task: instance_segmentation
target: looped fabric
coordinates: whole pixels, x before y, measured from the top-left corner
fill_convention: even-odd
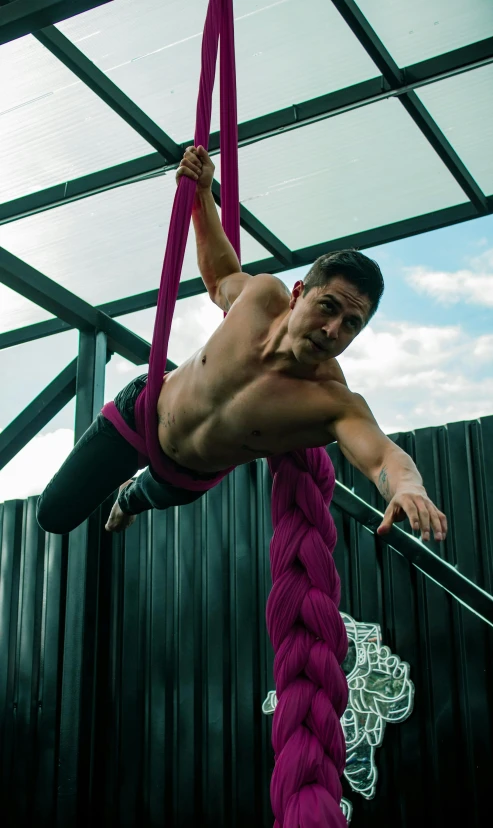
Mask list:
[[[174,199],[162,271],[149,362],[148,381],[135,403],[136,431],[130,428],[117,409],[113,401],[103,406],[102,413],[139,453],[139,469],[150,464],[160,477],[173,485],[190,490],[205,491],[218,484],[234,467],[224,469],[209,479],[194,479],[192,475],[180,473],[163,452],[159,443],[157,407],[166,366],[169,337],[178,291],[196,189],[196,182],[182,175]],[[233,247],[240,259],[240,241],[236,79],[234,45],[234,24],[232,0],[209,0],[202,42],[201,72],[196,116],[195,145],[208,147],[211,120],[212,102],[219,38],[221,34],[220,76],[221,96],[220,108],[222,225]]]
[[[347,824],[339,807],[342,792],[339,778],[344,769],[345,747],[340,719],[347,703],[347,682],[340,666],[347,651],[347,634],[339,612],[340,582],[332,557],[337,533],[328,509],[335,483],[334,469],[324,448],[300,451],[270,459],[269,465],[273,474],[272,509],[274,534],[271,545],[272,590],[267,605],[267,626],[275,653],[274,672],[278,702],[273,721],[272,741],[277,759],[271,783],[271,799],[277,828],[341,828]],[[167,355],[167,349],[196,188],[195,182],[183,175],[176,192],[161,279],[149,367],[148,383],[137,403],[138,435],[127,434],[112,402],[102,410],[128,440],[165,480],[185,488],[209,489],[232,469],[223,470],[213,481],[191,481],[171,474],[158,440],[157,407]],[[223,226],[239,258],[240,252],[237,127],[233,13],[232,0],[210,0],[202,43],[202,65],[194,144],[208,147],[213,87],[219,38],[221,34],[221,190]]]
[[[221,58],[220,62],[221,92],[220,112],[222,224],[239,258],[240,252],[239,192],[238,180],[236,78],[234,51],[234,24],[232,0],[210,0],[203,34],[200,82],[196,116],[195,145],[208,147],[210,129],[213,91],[219,38],[221,33]],[[145,402],[145,438],[148,454],[156,471],[169,480],[169,470],[163,458],[158,436],[157,404],[161,390],[172,320],[176,302],[196,189],[196,182],[182,175],[174,200],[161,278],[149,364],[149,371]],[[180,481],[186,488],[209,489],[233,469],[229,468],[218,474],[213,482],[197,481]]]

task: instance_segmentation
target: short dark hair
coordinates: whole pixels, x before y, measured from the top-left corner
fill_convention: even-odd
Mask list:
[[[323,287],[337,276],[341,276],[356,287],[360,293],[367,296],[370,301],[370,311],[368,319],[372,317],[377,309],[384,290],[384,281],[379,265],[373,260],[356,250],[349,249],[329,253],[322,256],[317,259],[303,281],[304,285],[303,296],[313,287]]]

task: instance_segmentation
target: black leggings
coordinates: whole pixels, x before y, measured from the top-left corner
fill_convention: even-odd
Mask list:
[[[123,483],[132,478],[138,468],[138,453],[100,413],[97,418],[77,443],[71,453],[38,499],[37,510],[38,523],[45,531],[57,534],[67,533],[79,525]],[[200,497],[204,493],[177,488],[159,478],[149,466],[120,493],[118,500],[121,509],[127,514],[138,514],[152,508],[161,509],[188,504]]]

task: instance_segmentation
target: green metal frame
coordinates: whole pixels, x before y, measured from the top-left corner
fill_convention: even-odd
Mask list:
[[[4,249],[0,247],[0,281],[21,295],[63,320],[71,326],[83,331],[104,331],[108,336],[108,348],[137,365],[146,364],[149,358],[150,344],[94,307]]]
[[[399,100],[457,182],[480,213],[487,211],[485,196],[457,154],[453,149],[414,91],[411,90],[399,95]],[[389,87],[394,90],[403,87],[403,74],[358,7],[354,0],[333,0],[333,4],[338,10],[361,44],[380,70]]]
[[[22,37],[46,26],[60,22],[65,19],[105,4],[110,0],[4,0],[0,9],[0,45]]]

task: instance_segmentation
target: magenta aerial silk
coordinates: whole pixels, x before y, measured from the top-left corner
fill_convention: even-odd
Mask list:
[[[341,583],[332,557],[337,533],[329,509],[335,483],[334,469],[325,449],[318,448],[271,458],[268,464],[273,475],[272,512],[274,531],[270,549],[273,587],[267,603],[267,627],[275,653],[274,674],[278,704],[274,713],[272,739],[276,761],[271,783],[271,800],[277,828],[345,828],[346,821],[339,806],[342,794],[340,779],[345,766],[345,742],[340,720],[347,703],[347,683],[341,665],[347,651],[347,635],[338,609]],[[196,186],[193,180],[182,176],[175,197],[161,279],[147,385],[136,406],[136,433],[120,422],[111,403],[102,410],[123,434],[165,479],[188,488],[205,490],[217,484],[231,469],[224,470],[213,481],[194,481],[176,474],[160,448],[158,436],[157,405],[166,364],[168,343],[188,234]],[[218,41],[221,34],[220,78],[221,120],[221,178],[222,222],[227,235],[240,258],[237,124],[233,10],[232,0],[210,0],[202,42],[202,63],[194,145],[208,146]]]

